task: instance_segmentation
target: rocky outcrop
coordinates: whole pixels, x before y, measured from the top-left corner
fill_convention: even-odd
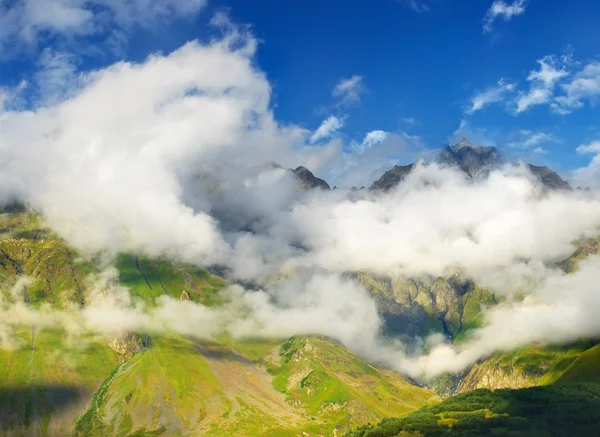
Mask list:
[[[183,290],[180,295],[179,298],[179,300],[184,301],[191,301],[191,297],[188,291],[187,290]]]
[[[119,334],[111,336],[106,339],[107,344],[112,350],[121,355],[132,355],[141,351],[145,348],[144,342],[141,337],[135,334],[131,333],[125,334]]]
[[[379,278],[363,273],[359,273],[354,276],[370,293],[374,298],[388,330],[397,335],[410,337],[426,335],[433,332],[444,333],[454,339],[460,334],[476,326],[476,320],[483,307],[488,307],[495,304],[495,300],[492,294],[488,290],[475,286],[469,281],[456,274],[447,278],[441,277],[424,277],[417,279],[398,277],[393,279]]]
[[[485,362],[481,364],[475,365],[458,386],[457,391],[461,393],[480,388],[497,389],[507,388],[516,389],[532,387],[537,384],[542,375],[529,374],[522,369],[510,366],[501,366],[497,363]]]

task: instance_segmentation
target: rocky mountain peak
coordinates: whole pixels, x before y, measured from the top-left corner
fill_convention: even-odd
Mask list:
[[[385,173],[380,179],[376,181],[371,185],[370,190],[380,190],[387,191],[395,187],[401,182],[411,173],[415,166],[415,164],[408,164],[410,165],[400,166],[396,165],[390,170]]]
[[[469,148],[474,149],[478,148],[467,139],[468,138],[463,137],[461,141],[455,145],[451,147],[452,150],[456,152],[463,148]]]
[[[464,137],[460,142],[453,146],[449,146],[443,149],[435,161],[443,166],[449,166],[456,167],[463,171],[472,179],[486,177],[489,175],[490,171],[501,166],[504,162],[499,150],[493,147],[476,146]]]
[[[571,185],[560,177],[556,172],[552,171],[549,167],[545,166],[537,166],[530,164],[526,164],[527,169],[537,178],[545,189],[553,190],[572,191]]]
[[[305,166],[300,166],[293,170],[296,177],[300,182],[303,189],[307,189],[318,188],[325,190],[330,190],[329,184],[322,179],[317,177],[309,170]]]

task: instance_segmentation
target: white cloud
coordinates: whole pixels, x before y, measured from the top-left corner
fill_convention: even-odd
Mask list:
[[[585,233],[595,231],[600,220],[600,203],[593,193],[550,193],[543,197],[521,168],[510,167],[492,173],[487,181],[474,184],[452,169],[419,165],[406,182],[390,192],[349,199],[345,191],[299,193],[288,171],[262,167],[269,160],[289,167],[307,162],[318,166],[344,146],[338,138],[325,147],[304,147],[313,134],[295,126],[279,126],[270,110],[271,87],[264,73],[255,68],[256,40],[228,26],[222,39],[206,44],[192,42],[171,53],[154,55],[139,63],[123,62],[79,77],[72,89],[64,86],[72,71],[50,56],[48,77],[38,83],[58,84],[55,100],[26,111],[1,105],[0,114],[0,199],[16,195],[44,213],[51,226],[72,244],[84,252],[136,250],[153,256],[163,254],[204,266],[217,263],[233,269],[235,277],[270,281],[261,292],[245,292],[236,286],[229,290],[232,304],[216,310],[163,297],[154,308],[137,308],[129,296],[110,296],[75,313],[83,328],[100,331],[140,329],[152,332],[169,330],[206,338],[225,328],[235,335],[287,336],[318,333],[336,338],[355,351],[414,375],[462,368],[493,351],[532,341],[572,340],[590,332],[598,333],[597,296],[590,288],[597,271],[543,289],[535,296],[533,312],[525,305],[490,314],[490,329],[476,330],[476,339],[457,350],[440,349],[420,359],[407,358],[401,347],[387,345],[380,335],[381,321],[372,298],[358,284],[341,276],[348,271],[363,271],[385,275],[440,275],[457,266],[482,285],[510,291],[525,278],[553,278],[543,267],[573,253],[572,241]],[[366,149],[356,162],[378,171],[401,153],[421,146],[418,137],[372,130],[362,142]],[[61,323],[64,314],[29,308],[22,304],[0,312],[0,327],[17,320],[38,324]],[[555,309],[572,304],[564,323]],[[581,151],[597,152],[598,145],[587,145]],[[553,300],[544,290],[556,291],[558,298]],[[541,142],[530,134],[531,148]],[[464,121],[459,130],[470,129]],[[558,321],[550,331],[549,321]]]
[[[39,69],[35,74],[35,80],[39,93],[39,104],[51,104],[63,100],[67,95],[67,93],[77,88],[77,69],[75,63],[75,59],[72,54],[61,52],[55,52],[50,49],[45,49],[42,53],[38,62]]]
[[[205,169],[214,169],[224,166],[253,166],[272,160],[289,166],[302,164],[312,159],[298,147],[294,155],[285,151],[288,145],[303,144],[308,134],[293,127],[278,128],[269,109],[270,87],[263,73],[255,69],[253,59],[256,43],[250,36],[228,31],[223,39],[204,45],[194,41],[167,55],[154,55],[139,63],[120,62],[104,69],[84,74],[67,90],[71,70],[64,61],[49,55],[46,69],[38,79],[43,88],[59,91],[64,97],[26,111],[13,109],[5,102],[0,113],[0,200],[17,196],[45,214],[50,224],[70,242],[86,252],[108,249],[112,253],[124,250],[140,250],[150,254],[169,253],[193,262],[217,262],[232,249],[217,229],[209,202],[202,193],[203,184],[196,189],[197,201],[183,202],[188,186]]]
[[[414,126],[418,124],[418,120],[416,118],[412,117],[404,117],[400,120],[410,127]]]
[[[335,116],[330,116],[326,119],[325,119],[313,134],[310,139],[310,142],[313,143],[329,138],[336,132],[344,126],[345,122],[345,117],[339,118]]]
[[[349,78],[341,79],[335,86],[333,90],[332,95],[339,100],[339,104],[343,105],[347,105],[359,102],[362,94],[366,91],[363,82],[363,77],[359,75],[354,75]]]
[[[595,102],[595,100],[600,94],[600,62],[592,62],[585,66],[581,71],[577,73],[571,81],[561,86],[565,94],[555,98],[552,108],[557,112],[563,114],[569,113],[576,109],[583,107],[585,100]]]
[[[55,36],[103,35],[109,32],[109,27],[115,26],[126,29],[136,25],[148,27],[162,21],[196,14],[205,4],[206,0],[44,0],[16,0],[0,6],[0,52],[7,48],[12,47],[20,43],[35,44],[40,36],[47,34]]]
[[[527,130],[521,130],[517,136],[518,138],[508,143],[509,147],[514,147],[526,149],[531,149],[542,144],[551,143],[558,143],[561,141],[553,135],[549,133],[543,132],[534,132]],[[537,147],[533,151],[537,153],[545,153],[544,149]]]
[[[527,79],[529,81],[539,82],[547,88],[551,88],[554,87],[555,83],[565,77],[569,74],[565,68],[568,63],[570,63],[570,56],[565,56],[561,57],[562,66],[560,66],[556,56],[549,55],[537,61],[540,65],[539,70],[532,70]]]
[[[525,94],[521,94],[517,100],[517,106],[516,110],[517,114],[525,111],[531,107],[536,105],[547,104],[551,99],[553,94],[552,90],[544,88],[532,88],[529,92]]]
[[[573,172],[572,178],[576,184],[582,187],[600,188],[600,141],[594,141],[588,144],[583,144],[577,147],[576,151],[580,154],[592,154],[594,155],[589,164],[585,167],[577,169]]]
[[[388,133],[384,131],[380,130],[373,130],[375,131],[368,132],[362,142],[356,150],[358,153],[362,153],[366,150],[371,148],[376,145],[384,141],[388,135]]]
[[[465,111],[469,114],[472,114],[491,104],[503,101],[506,95],[514,90],[515,86],[511,83],[507,83],[503,78],[497,84],[497,86],[491,87],[471,98],[471,106]]]
[[[418,358],[407,360],[406,366],[416,373],[435,375],[446,371],[459,372],[481,358],[489,356],[499,351],[507,351],[533,344],[565,344],[597,337],[600,330],[600,322],[596,310],[600,304],[600,295],[597,291],[597,278],[600,273],[600,257],[595,256],[583,262],[579,271],[571,275],[551,274],[521,303],[510,303],[502,304],[485,315],[486,325],[472,333],[469,340],[458,346],[443,344],[436,346],[427,354]]]
[[[478,128],[471,125],[468,120],[462,119],[460,122],[459,126],[447,139],[450,144],[456,144],[464,138],[467,138],[474,144],[482,146],[495,146],[495,142],[490,138],[490,134],[488,130],[484,128]]]
[[[400,0],[400,3],[418,13],[430,12],[430,8],[429,7],[424,1],[418,0]]]
[[[516,113],[518,114],[525,111],[533,106],[549,103],[553,97],[555,84],[569,75],[567,68],[571,61],[570,56],[564,56],[559,59],[555,56],[549,55],[537,61],[540,65],[539,70],[532,70],[526,79],[533,84],[528,93],[521,93],[516,103],[517,104]]]
[[[484,20],[483,31],[485,34],[492,30],[494,21],[499,18],[501,18],[508,22],[513,16],[518,16],[524,13],[527,4],[527,0],[515,0],[509,4],[502,0],[495,0],[485,14]]]
[[[600,153],[600,141],[595,141],[587,145],[581,145],[577,147],[576,151],[579,153]]]

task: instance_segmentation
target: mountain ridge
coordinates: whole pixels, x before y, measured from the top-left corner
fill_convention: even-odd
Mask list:
[[[499,169],[508,163],[496,147],[475,145],[464,137],[460,142],[454,145],[449,145],[439,150],[433,162],[444,168],[454,168],[463,173],[467,179],[474,181],[482,180],[488,177],[491,171]],[[513,166],[523,165],[525,169],[540,186],[545,191],[572,191],[573,187],[557,173],[547,166],[538,166],[524,162],[516,162]],[[412,174],[416,167],[416,162],[404,165],[395,165],[376,180],[369,186],[368,190],[386,192],[396,187]],[[310,170],[303,166],[299,166],[295,169],[289,169],[300,183],[300,188],[304,190],[318,188],[328,191],[332,189],[326,181],[314,175]],[[365,187],[358,189],[352,186],[352,191],[362,191]],[[283,168],[277,164],[276,168]]]

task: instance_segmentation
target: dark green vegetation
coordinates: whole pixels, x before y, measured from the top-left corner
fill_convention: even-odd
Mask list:
[[[474,437],[487,436],[534,436],[538,437],[553,436],[600,436],[600,386],[592,384],[568,384],[516,390],[495,390],[479,389],[449,399],[440,404],[430,407],[426,407],[407,417],[399,419],[385,419],[377,425],[368,425],[347,434],[347,437],[362,437],[421,436],[425,437],[448,436]]]

